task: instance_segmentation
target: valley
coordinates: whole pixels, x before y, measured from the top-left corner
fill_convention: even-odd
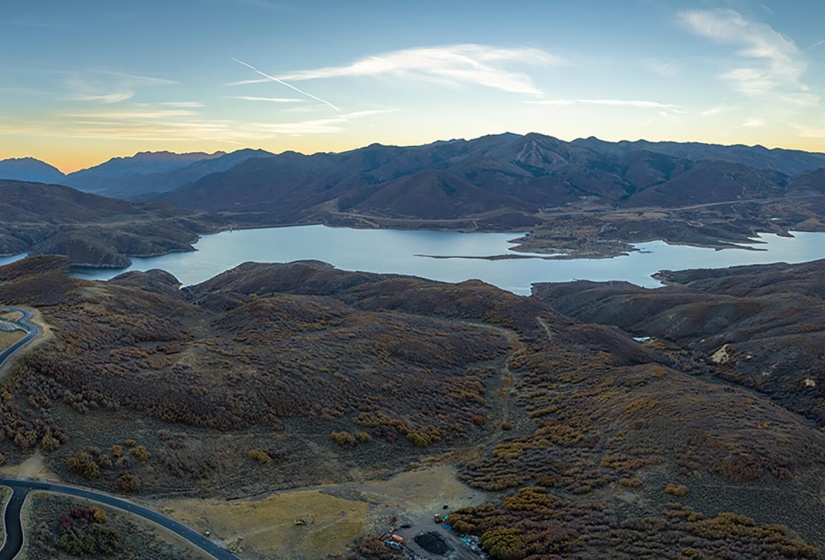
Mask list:
[[[321,224],[340,227],[470,231],[532,231],[520,250],[541,253],[563,253],[574,258],[610,257],[628,250],[630,244],[655,240],[717,248],[731,247],[761,232],[787,235],[789,231],[825,231],[825,183],[821,154],[755,147],[665,143],[609,143],[590,138],[567,142],[536,133],[523,135],[505,134],[408,147],[373,145],[347,152],[306,155],[293,152],[273,154],[259,150],[209,154],[140,153],[130,158],[115,158],[101,165],[66,176],[61,182],[96,195],[60,187],[22,183],[14,178],[56,178],[53,172],[41,175],[43,163],[10,160],[0,167],[0,185],[5,202],[0,208],[0,254],[67,254],[75,264],[97,267],[126,268],[130,258],[192,250],[197,235],[230,229]],[[126,202],[97,195],[168,203]]]
[[[14,355],[0,387],[0,455],[8,476],[32,475],[123,496],[177,519],[240,558],[396,558],[400,551],[384,544],[393,533],[418,554],[438,559],[415,539],[471,559],[477,544],[493,558],[815,558],[821,556],[825,465],[822,278],[825,260],[707,269],[657,266],[657,289],[616,281],[533,282],[518,267],[529,261],[583,263],[631,252],[635,243],[657,242],[759,254],[755,233],[770,233],[772,242],[824,232],[825,194],[817,153],[763,153],[771,168],[756,167],[755,148],[698,147],[681,145],[641,146],[588,140],[570,142],[534,135],[501,135],[406,148],[375,145],[341,154],[138,154],[83,173],[85,189],[162,201],[124,201],[54,185],[2,179],[5,254],[28,251],[30,256],[0,267],[0,304],[33,313],[47,335]],[[527,232],[512,253],[431,254],[432,270],[483,262],[511,267],[527,284],[510,292],[478,279],[434,281],[419,263],[409,274],[343,270],[316,259],[283,263],[247,262],[224,266],[189,283],[160,269],[113,273],[106,282],[75,277],[79,264],[122,270],[135,258],[192,251],[199,235],[231,229],[229,252],[242,255],[238,240],[263,225],[315,240],[321,224],[387,231],[388,260],[402,245],[397,229],[488,232]],[[127,520],[95,521],[92,508],[40,498],[24,510],[31,518],[29,558],[50,557],[67,530],[54,517],[71,506],[78,512],[70,532],[93,531],[95,546],[111,547]],[[0,318],[2,351],[21,341],[20,312],[11,309]],[[177,544],[147,536],[163,559]],[[359,251],[382,255],[378,242]],[[358,231],[337,229],[331,233],[341,239]],[[448,528],[433,522],[436,515],[449,517]],[[170,188],[147,196],[152,184]],[[317,243],[346,252],[329,239]]]
[[[674,287],[646,290],[623,284],[576,283],[539,285],[533,297],[518,296],[477,281],[449,285],[405,276],[339,271],[321,263],[246,264],[180,291],[177,279],[162,271],[130,272],[104,283],[69,278],[69,259],[41,255],[0,268],[0,298],[10,305],[36,307],[50,326],[54,339],[25,354],[3,386],[9,397],[0,403],[5,438],[0,443],[6,462],[14,465],[39,449],[49,470],[64,481],[131,496],[240,547],[242,557],[264,558],[298,546],[295,559],[343,553],[353,537],[352,558],[370,558],[385,547],[376,536],[410,522],[430,531],[428,518],[446,504],[454,531],[477,536],[488,551],[500,558],[551,550],[569,557],[668,558],[687,548],[705,556],[782,552],[785,557],[814,558],[821,547],[824,444],[820,411],[821,367],[799,373],[799,361],[775,359],[774,343],[821,353],[821,327],[816,321],[823,263],[742,267],[733,271],[663,273]],[[770,385],[755,384],[750,373],[757,364],[773,369]],[[291,527],[291,519],[314,514],[316,525]],[[687,317],[656,322],[656,308]],[[731,359],[713,359],[725,344]],[[455,489],[438,495],[436,481]],[[656,337],[641,344],[630,335]],[[630,305],[644,322],[624,311]]]

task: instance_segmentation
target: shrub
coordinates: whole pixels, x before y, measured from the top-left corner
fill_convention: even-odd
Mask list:
[[[678,497],[682,497],[686,495],[688,491],[687,487],[683,485],[667,484],[664,490],[666,494]]]
[[[122,473],[115,481],[114,485],[116,490],[125,493],[135,493],[139,492],[142,486],[141,479],[137,476],[127,472],[128,473]]]
[[[142,463],[144,463],[151,457],[151,453],[147,450],[145,446],[141,445],[132,448],[130,452],[136,459]]]
[[[356,436],[350,433],[345,431],[339,432],[333,432],[329,435],[333,442],[340,446],[352,446],[356,445],[357,441]]]
[[[265,449],[253,449],[248,452],[248,458],[261,464],[269,464],[273,461],[270,455]]]
[[[67,458],[66,462],[66,466],[70,473],[92,480],[98,478],[100,474],[100,469],[98,465],[90,454],[86,452],[79,452]]]

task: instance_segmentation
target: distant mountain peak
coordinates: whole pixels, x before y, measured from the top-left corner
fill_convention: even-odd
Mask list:
[[[66,176],[58,169],[40,160],[30,157],[23,157],[21,158],[12,158],[0,161],[0,179],[45,183],[62,183]]]

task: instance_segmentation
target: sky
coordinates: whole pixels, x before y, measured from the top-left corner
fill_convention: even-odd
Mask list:
[[[757,145],[825,152],[825,2],[802,0],[763,1],[727,0],[496,0],[184,0],[100,1],[30,0],[4,3],[0,15],[0,159],[31,156],[70,172],[141,151],[208,152],[253,148],[310,153],[353,149],[374,143],[408,145],[506,132],[539,132],[565,140],[593,136],[610,141],[643,139]]]

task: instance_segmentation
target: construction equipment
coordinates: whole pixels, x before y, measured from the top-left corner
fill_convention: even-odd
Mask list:
[[[308,524],[314,524],[315,519],[313,514],[301,517],[295,518],[294,523],[295,525],[304,526]]]

